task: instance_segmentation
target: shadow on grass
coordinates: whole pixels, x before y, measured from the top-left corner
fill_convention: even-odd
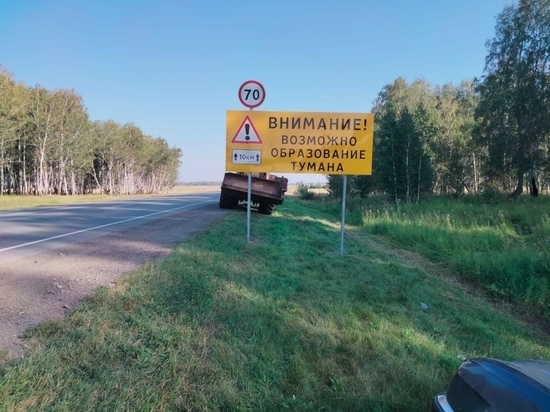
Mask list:
[[[387,237],[406,248],[418,251],[432,260],[446,263],[455,274],[479,284],[495,295],[521,305],[529,305],[542,313],[546,318],[550,319],[550,259],[543,246],[539,252],[536,239],[531,237],[511,236],[491,227],[459,229],[449,230],[430,226],[421,222],[409,223],[395,220],[391,222],[367,223],[364,228],[370,233]]]
[[[132,274],[114,290],[100,290],[66,322],[48,324],[34,332],[35,341],[45,349],[35,357],[47,357],[36,367],[23,360],[17,378],[12,370],[1,372],[15,379],[38,372],[51,377],[49,389],[31,385],[28,396],[42,406],[61,410],[77,398],[90,409],[177,410],[297,410],[386,411],[427,410],[433,395],[444,389],[461,362],[458,355],[507,358],[550,358],[546,340],[479,301],[416,268],[391,258],[387,253],[369,248],[360,238],[346,237],[346,256],[339,257],[339,231],[333,220],[320,212],[311,212],[295,202],[287,202],[272,216],[252,216],[253,241],[247,245],[242,214],[235,214],[175,249],[169,257]],[[46,366],[65,365],[60,372],[51,372]],[[57,397],[43,397],[47,391],[63,394]],[[421,301],[428,305],[427,311],[420,308]]]

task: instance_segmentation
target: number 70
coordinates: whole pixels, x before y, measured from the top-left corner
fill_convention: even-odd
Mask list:
[[[260,91],[257,89],[251,90],[253,89],[244,89],[245,94],[246,92],[245,101],[246,99],[247,101],[252,93],[252,98],[255,100],[259,100],[260,96]]]

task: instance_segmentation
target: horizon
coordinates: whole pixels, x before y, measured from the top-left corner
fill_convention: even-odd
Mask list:
[[[409,83],[421,77],[433,85],[454,84],[483,74],[486,51],[485,42],[494,36],[495,18],[510,1],[488,0],[480,4],[474,0],[445,4],[432,0],[420,3],[410,10],[408,1],[395,0],[381,4],[348,0],[337,3],[319,2],[312,8],[310,3],[260,3],[243,0],[228,3],[217,0],[208,3],[169,1],[161,3],[123,0],[115,4],[105,1],[91,3],[56,0],[45,3],[35,0],[19,2],[0,1],[0,64],[20,82],[31,86],[39,84],[48,89],[73,89],[81,95],[92,121],[111,119],[120,124],[133,123],[147,135],[163,137],[171,147],[180,147],[183,153],[178,181],[221,180],[225,171],[225,112],[242,108],[237,95],[240,84],[249,79],[259,80],[266,88],[266,99],[260,111],[287,111],[367,113],[372,110],[373,102],[384,86],[401,76]],[[288,181],[320,182],[327,181],[323,175],[291,174]]]

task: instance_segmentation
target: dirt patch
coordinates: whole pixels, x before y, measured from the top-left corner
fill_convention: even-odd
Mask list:
[[[62,318],[95,289],[101,286],[114,284],[126,273],[149,261],[163,257],[170,253],[175,245],[219,219],[227,212],[220,209],[217,204],[212,204],[199,209],[177,212],[138,226],[123,229],[92,239],[25,258],[3,263],[0,269],[0,350],[9,350],[9,357],[23,356],[26,348],[22,335],[28,328],[36,326],[42,321]]]

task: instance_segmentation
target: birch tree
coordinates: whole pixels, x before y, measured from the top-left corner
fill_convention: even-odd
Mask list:
[[[511,175],[515,180],[515,187],[511,195],[518,196],[523,192],[525,176],[528,172],[531,194],[537,194],[536,181],[537,165],[542,159],[544,149],[549,145],[550,127],[550,43],[550,0],[521,0],[518,5],[506,6],[497,18],[495,38],[487,42],[488,55],[486,59],[485,73],[479,85],[480,101],[476,115],[478,124],[477,131],[478,141],[487,153],[486,174],[494,179],[501,179]],[[502,181],[503,187],[507,183]]]

